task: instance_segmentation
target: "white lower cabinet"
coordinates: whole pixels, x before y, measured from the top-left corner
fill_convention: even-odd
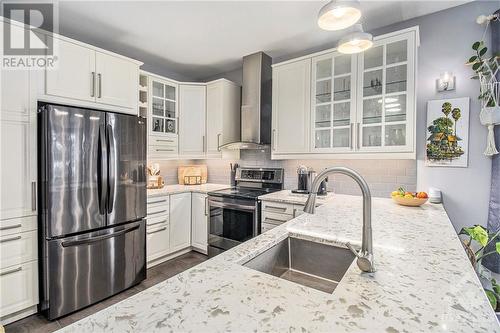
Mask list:
[[[208,239],[208,218],[207,195],[202,193],[194,193],[192,194],[191,229],[191,243],[193,248],[205,254],[207,253]]]
[[[170,214],[169,218],[170,224],[170,251],[173,252],[187,248],[191,245],[191,193],[181,193],[179,194],[174,194],[170,196]]]
[[[147,259],[148,263],[169,254],[169,226],[167,222],[162,224],[151,226],[147,224],[147,234],[146,238],[147,250]]]
[[[1,292],[0,303],[0,312],[2,316],[2,325],[10,322],[6,317],[11,314],[30,308],[38,303],[38,264],[37,260],[36,260],[0,269],[0,288]]]
[[[290,203],[275,202],[269,201],[262,201],[261,234],[276,227],[302,214],[304,206]]]

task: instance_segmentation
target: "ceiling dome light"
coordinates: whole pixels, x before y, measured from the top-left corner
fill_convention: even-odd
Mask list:
[[[344,29],[351,26],[357,22],[361,17],[361,13],[358,1],[345,1],[333,0],[321,8],[318,15],[318,24],[321,29],[328,30],[339,30]]]
[[[371,34],[364,32],[361,24],[356,24],[353,28],[351,32],[349,33],[338,42],[337,49],[340,53],[348,54],[352,54],[359,53],[365,51],[373,46],[373,38]]]

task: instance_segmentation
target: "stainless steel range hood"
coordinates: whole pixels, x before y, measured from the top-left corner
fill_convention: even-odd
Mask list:
[[[271,67],[272,61],[271,57],[261,51],[253,54],[243,57],[243,82],[242,95],[241,118],[241,140],[223,145],[219,148],[232,150],[241,149],[268,149],[271,142],[272,84],[272,71]]]

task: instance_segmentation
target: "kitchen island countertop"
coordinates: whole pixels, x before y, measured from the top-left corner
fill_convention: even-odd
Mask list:
[[[354,260],[333,294],[325,293],[247,268],[241,265],[289,236],[341,246],[348,242],[359,247],[361,238],[362,197],[335,194],[333,199],[318,208],[315,215],[304,214],[236,247],[114,305],[62,329],[65,332],[312,332],[476,332],[500,332],[499,324],[442,205],[425,204],[421,207],[400,207],[389,199],[373,198],[373,230],[375,273],[361,273]]]

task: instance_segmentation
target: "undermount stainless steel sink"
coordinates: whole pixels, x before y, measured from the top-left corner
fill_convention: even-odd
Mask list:
[[[296,238],[289,237],[242,265],[243,266],[293,282],[328,293],[332,293],[356,257],[349,249],[317,243]]]

